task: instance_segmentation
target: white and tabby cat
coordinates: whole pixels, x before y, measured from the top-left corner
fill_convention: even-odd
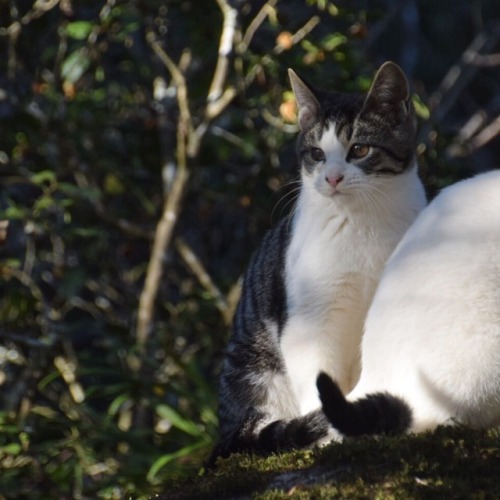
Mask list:
[[[326,374],[317,379],[324,410],[335,428],[345,435],[355,435],[388,432],[417,431],[432,429],[441,424],[456,422],[480,428],[500,425],[500,171],[496,170],[458,183],[445,189],[421,214],[406,234],[388,262],[367,317],[362,344],[362,371],[360,381],[347,399]]]
[[[252,450],[264,453],[310,445],[328,436],[329,424],[322,412],[315,382],[319,372],[324,371],[336,379],[344,391],[351,390],[360,376],[359,347],[364,319],[385,262],[409,226],[426,203],[423,187],[418,177],[414,151],[415,121],[406,78],[397,65],[388,62],[379,69],[367,97],[363,96],[315,90],[290,70],[291,83],[298,104],[300,133],[298,137],[297,151],[301,169],[302,186],[294,216],[283,220],[267,234],[251,262],[245,277],[242,294],[235,316],[233,331],[222,367],[219,402],[220,440],[211,457],[226,456],[233,451]]]

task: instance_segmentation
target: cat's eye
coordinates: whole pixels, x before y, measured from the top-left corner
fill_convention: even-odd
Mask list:
[[[311,158],[315,161],[319,162],[320,161],[324,161],[325,159],[325,155],[323,150],[319,148],[311,148],[310,151]]]
[[[356,143],[351,147],[350,152],[350,157],[355,159],[359,159],[363,158],[368,155],[370,151],[370,147],[369,145]]]

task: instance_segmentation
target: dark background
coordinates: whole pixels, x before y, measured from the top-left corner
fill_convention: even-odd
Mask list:
[[[298,174],[294,151],[294,111],[286,71],[290,67],[319,87],[347,91],[366,91],[378,66],[389,58],[402,66],[411,83],[420,124],[418,151],[421,174],[431,197],[442,187],[477,172],[500,167],[500,14],[497,0],[273,1],[92,1],[51,0],[35,3],[23,0],[0,2],[0,377],[0,498],[120,498],[152,494],[173,477],[196,473],[216,436],[216,372],[228,334],[241,275],[263,232],[292,207]],[[234,97],[205,122],[208,95],[218,60],[228,64],[219,89],[234,91]],[[225,6],[231,4],[236,14],[232,51],[227,58],[217,56]],[[172,225],[162,217],[165,201],[172,197],[184,160],[188,178]],[[151,291],[154,308],[142,337],[137,324],[144,289]],[[160,262],[159,289],[144,284],[150,262]],[[152,256],[152,244],[169,223],[173,235],[159,244],[160,253]],[[182,148],[198,131],[200,146],[185,154]],[[184,100],[178,79],[171,71],[184,75],[188,101]],[[178,111],[187,102],[191,129]]]

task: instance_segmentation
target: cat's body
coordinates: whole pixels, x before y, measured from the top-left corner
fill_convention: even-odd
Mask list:
[[[312,444],[327,436],[330,426],[321,411],[315,380],[321,370],[338,380],[345,392],[353,387],[359,376],[359,346],[364,318],[384,264],[406,230],[425,204],[425,194],[418,178],[414,154],[415,123],[405,77],[396,65],[389,63],[380,68],[368,97],[314,91],[292,72],[291,79],[299,110],[300,133],[297,148],[301,165],[302,186],[294,215],[280,222],[266,237],[250,263],[234,322],[233,332],[222,368],[219,399],[220,441],[213,454],[225,456],[234,451],[251,450],[269,452]]]
[[[362,372],[359,382],[346,401],[324,375],[318,381],[326,413],[337,428],[346,436],[383,431],[419,431],[454,422],[477,427],[500,426],[500,171],[496,170],[458,183],[444,190],[422,213],[409,230],[389,260],[368,314],[362,344]],[[401,425],[401,414],[405,423]]]

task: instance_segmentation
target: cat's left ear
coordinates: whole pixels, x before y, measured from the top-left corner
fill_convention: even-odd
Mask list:
[[[298,122],[301,130],[306,130],[314,123],[320,119],[321,112],[321,108],[319,103],[313,92],[307,84],[290,68],[288,72],[291,84],[296,100],[298,108]]]
[[[412,108],[408,82],[404,73],[398,65],[388,60],[380,67],[375,76],[371,87],[364,104],[364,111],[374,107],[396,109],[400,110],[407,115],[411,112]]]

